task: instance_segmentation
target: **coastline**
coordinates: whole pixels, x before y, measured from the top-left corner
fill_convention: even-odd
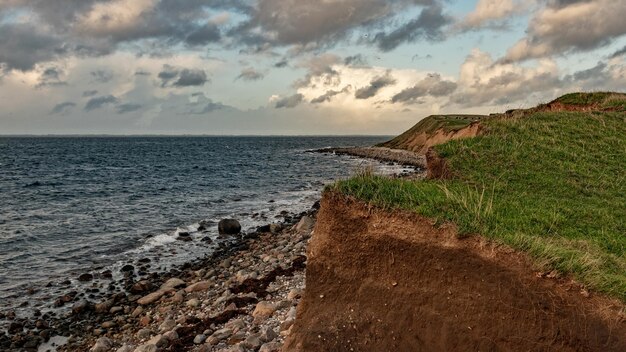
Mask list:
[[[383,162],[389,162],[412,167],[422,170],[426,168],[426,156],[411,151],[399,149],[394,149],[383,147],[343,147],[339,148],[331,147],[311,151],[311,152],[328,154],[343,155],[376,160]]]
[[[221,351],[230,349],[230,343],[245,342],[256,348],[266,344],[265,351],[278,350],[284,339],[279,333],[289,328],[295,318],[295,309],[304,286],[304,275],[306,243],[311,234],[317,211],[315,205],[309,211],[292,216],[292,220],[260,227],[256,232],[234,236],[231,245],[225,245],[208,257],[188,263],[160,275],[155,273],[146,279],[135,281],[132,272],[126,275],[125,291],[112,294],[102,301],[92,302],[85,299],[77,299],[75,292],[61,297],[72,310],[67,316],[51,317],[45,315],[31,319],[12,319],[8,329],[9,335],[0,335],[0,347],[7,350],[37,351],[40,345],[56,351],[150,351],[154,350],[171,351],[195,350],[196,346],[209,346],[199,350]],[[43,343],[48,340],[65,342],[61,347]],[[254,310],[259,303],[266,309],[260,313]]]

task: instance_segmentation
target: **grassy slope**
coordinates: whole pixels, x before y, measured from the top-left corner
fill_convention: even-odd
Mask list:
[[[404,209],[418,212],[441,222],[451,221],[457,224],[461,235],[478,233],[529,253],[544,267],[573,275],[589,287],[626,301],[626,114],[622,112],[537,112],[522,118],[489,118],[481,121],[487,133],[477,138],[453,141],[436,147],[439,154],[447,159],[456,176],[450,180],[411,181],[363,175],[335,184],[338,190],[383,207]]]
[[[432,115],[423,119],[410,129],[390,141],[379,144],[376,146],[391,148],[403,148],[410,139],[417,133],[432,133],[440,129],[444,130],[446,132],[450,132],[459,130],[468,126],[473,122],[478,121],[485,117],[480,115]]]

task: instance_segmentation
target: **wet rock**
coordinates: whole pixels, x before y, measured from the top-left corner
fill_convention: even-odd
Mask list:
[[[93,280],[93,275],[88,273],[84,273],[86,274],[83,274],[78,277],[78,281],[83,282],[87,282]]]
[[[72,306],[72,313],[75,314],[81,314],[87,311],[91,308],[90,305],[90,303],[86,300],[81,300],[77,302]]]
[[[114,299],[109,299],[107,300],[102,302],[95,305],[95,308],[94,308],[97,313],[108,313],[113,306],[115,302]]]
[[[23,323],[19,322],[12,322],[13,323],[10,323],[7,332],[8,330],[9,334],[14,334],[23,330]]]
[[[93,352],[107,352],[111,350],[114,346],[114,345],[113,341],[106,337],[102,337],[100,338],[99,338],[91,349],[90,351]]]
[[[153,284],[148,280],[141,280],[132,285],[130,292],[135,294],[149,291],[153,289]]]
[[[239,222],[237,220],[233,219],[222,219],[218,224],[218,230],[219,234],[224,235],[234,235],[239,234],[241,230],[241,226]]]
[[[133,272],[135,269],[133,265],[127,264],[120,269],[121,272],[126,273]]]

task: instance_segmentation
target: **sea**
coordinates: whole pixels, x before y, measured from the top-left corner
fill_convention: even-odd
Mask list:
[[[57,296],[69,290],[91,289],[95,283],[78,281],[78,276],[109,271],[115,277],[123,266],[142,257],[153,271],[162,271],[208,255],[215,250],[218,242],[217,223],[222,218],[234,218],[240,221],[244,231],[253,231],[259,226],[278,221],[287,214],[296,214],[311,208],[325,186],[338,179],[346,178],[367,167],[385,175],[407,171],[404,167],[356,158],[310,152],[315,149],[332,146],[368,146],[390,139],[386,137],[194,137],[109,137],[0,137],[0,313],[11,311],[24,316],[38,310],[53,309],[52,304]],[[176,240],[181,232],[190,233],[191,241]],[[206,231],[198,231],[200,222],[206,226]]]

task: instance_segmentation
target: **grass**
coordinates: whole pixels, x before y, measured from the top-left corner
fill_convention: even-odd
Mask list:
[[[594,105],[603,108],[611,108],[621,110],[626,109],[626,94],[609,92],[597,92],[593,93],[570,93],[559,98],[554,101],[562,104],[574,106],[590,106]]]
[[[487,119],[481,122],[486,132],[480,137],[453,141],[434,147],[447,160],[455,176],[449,180],[434,180],[416,181],[386,178],[366,173],[334,184],[335,189],[385,208],[411,210],[435,219],[438,223],[453,222],[457,224],[460,236],[480,234],[530,254],[542,268],[572,275],[588,287],[626,301],[626,114],[614,112],[538,112],[519,118],[501,117]]]
[[[390,141],[376,145],[378,146],[392,148],[400,148],[417,133],[424,133],[429,134],[441,129],[447,133],[450,132],[459,130],[468,126],[472,123],[480,120],[485,117],[481,115],[432,115],[423,119],[410,129],[404,133]]]

